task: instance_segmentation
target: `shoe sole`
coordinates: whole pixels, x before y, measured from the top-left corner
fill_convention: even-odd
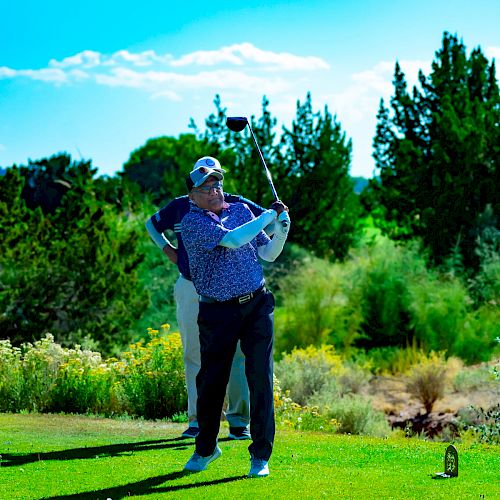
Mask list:
[[[265,474],[260,474],[262,475],[254,474],[248,474],[247,478],[259,478],[268,477],[269,475],[269,473]]]
[[[232,434],[229,434],[228,437],[229,439],[234,440],[249,440],[252,438],[249,436],[236,436]]]

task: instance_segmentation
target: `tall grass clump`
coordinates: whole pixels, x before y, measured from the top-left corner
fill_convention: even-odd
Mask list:
[[[431,353],[427,360],[413,367],[409,377],[407,388],[410,394],[416,397],[422,404],[427,414],[431,412],[435,402],[444,396],[446,383],[446,362],[442,354]]]

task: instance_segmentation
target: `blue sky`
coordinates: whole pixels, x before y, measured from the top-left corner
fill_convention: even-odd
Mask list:
[[[137,2],[97,1],[75,2],[22,0],[1,3],[0,12],[0,166],[22,164],[66,150],[76,159],[91,159],[101,174],[112,174],[121,169],[131,152],[153,137],[189,132],[188,126],[191,116],[202,128],[206,117],[214,111],[213,98],[218,92],[229,115],[260,115],[263,94],[270,100],[270,111],[287,127],[294,118],[297,98],[302,101],[310,90],[315,110],[322,110],[326,103],[353,142],[352,176],[373,176],[372,143],[379,100],[393,95],[391,83],[395,61],[399,61],[412,85],[420,68],[427,74],[445,30],[460,36],[469,51],[479,45],[488,58],[500,64],[500,1],[494,0],[349,1],[324,0],[294,1],[149,1]]]

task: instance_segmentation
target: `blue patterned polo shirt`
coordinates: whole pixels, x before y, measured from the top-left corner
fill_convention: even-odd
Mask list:
[[[267,244],[270,240],[263,230],[249,243],[235,249],[225,247],[218,245],[227,232],[255,218],[248,206],[242,203],[227,204],[219,217],[207,210],[201,209],[191,202],[190,212],[184,216],[181,226],[182,238],[189,257],[189,262],[191,277],[198,294],[222,301],[228,300],[245,294],[254,291],[264,284],[263,270],[258,258],[257,248]]]

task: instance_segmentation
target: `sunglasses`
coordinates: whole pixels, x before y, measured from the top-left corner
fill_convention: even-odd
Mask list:
[[[220,181],[218,181],[209,186],[202,186],[194,189],[193,191],[199,192],[205,194],[210,194],[213,190],[217,192],[219,192],[223,190],[223,183]]]

